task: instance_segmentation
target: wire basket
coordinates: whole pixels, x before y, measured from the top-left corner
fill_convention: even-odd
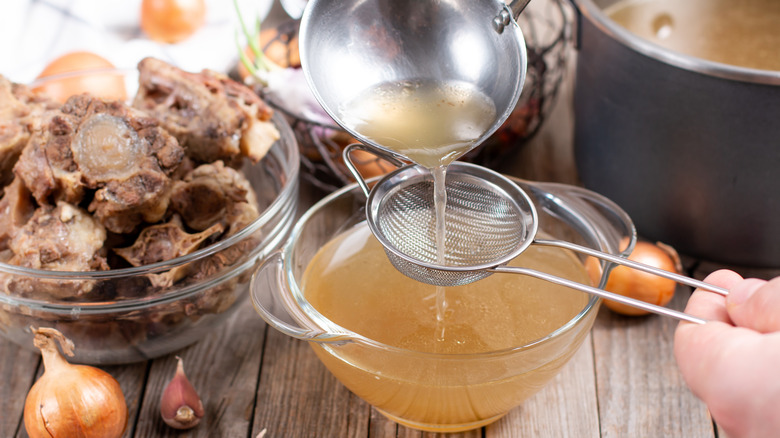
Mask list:
[[[519,102],[505,123],[488,139],[460,159],[492,168],[507,160],[538,132],[555,101],[566,70],[570,18],[564,6],[565,0],[536,0],[521,14],[518,23],[522,29],[526,40],[528,57],[526,80]],[[330,191],[355,181],[342,159],[343,148],[356,140],[335,124],[325,124],[304,118],[285,108],[284,103],[275,101],[269,96],[263,96],[270,105],[286,116],[295,134],[301,150],[301,162],[302,176],[321,189]],[[262,46],[263,50],[287,50],[287,59],[293,63],[298,56],[290,51],[297,48],[297,44],[289,44],[297,38],[299,20],[289,20],[278,25],[274,36]],[[368,177],[395,169],[393,165],[370,154],[354,158],[355,164]],[[262,96],[264,91],[259,88],[258,93]]]

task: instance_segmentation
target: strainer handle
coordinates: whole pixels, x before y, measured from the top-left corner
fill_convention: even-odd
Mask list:
[[[622,265],[648,273],[672,280],[678,283],[720,294],[726,297],[729,293],[728,290],[714,285],[685,276],[671,272],[624,258],[565,241],[541,239],[535,239],[534,244],[564,248],[577,252],[585,254],[617,264]]]
[[[370,189],[368,185],[353,162],[350,153],[354,150],[361,150],[372,154],[387,161],[400,168],[406,164],[398,158],[400,157],[375,148],[367,146],[361,143],[354,143],[345,147],[342,153],[343,155],[343,160],[348,169],[353,175],[366,196],[367,198],[370,193]]]
[[[510,273],[530,276],[597,296],[650,312],[684,321],[701,324],[705,324],[706,320],[691,315],[686,313],[648,303],[621,295],[613,293],[594,287],[546,273],[526,268],[510,266],[499,266],[489,269],[491,272],[505,273]]]

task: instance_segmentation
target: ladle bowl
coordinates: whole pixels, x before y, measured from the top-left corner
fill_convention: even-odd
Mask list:
[[[523,34],[514,20],[528,1],[514,1],[510,7],[500,0],[450,0],[438,1],[396,0],[313,0],[307,3],[300,26],[299,40],[302,69],[315,96],[326,112],[342,127],[365,144],[387,150],[344,122],[341,107],[357,98],[364,91],[383,84],[411,81],[442,83],[455,82],[475,87],[493,101],[496,111],[495,120],[474,144],[476,146],[498,129],[511,113],[519,98],[525,78],[527,53]]]

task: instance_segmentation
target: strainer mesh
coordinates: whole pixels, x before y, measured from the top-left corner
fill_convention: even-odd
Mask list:
[[[445,236],[445,265],[449,267],[471,267],[493,263],[516,251],[526,235],[525,215],[508,195],[484,184],[478,185],[466,180],[457,178],[458,174],[448,175],[446,187],[447,198],[445,214],[446,231]],[[393,247],[400,252],[421,262],[437,266],[437,255],[435,235],[435,216],[433,196],[433,184],[431,180],[418,180],[397,188],[386,195],[378,209],[375,221],[383,245]]]

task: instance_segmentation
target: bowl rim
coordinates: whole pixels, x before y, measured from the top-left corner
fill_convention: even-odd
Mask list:
[[[0,274],[4,274],[56,280],[102,280],[128,277],[161,272],[212,255],[238,243],[272,220],[275,216],[289,207],[288,203],[298,203],[296,198],[300,168],[300,153],[294,133],[283,115],[279,111],[274,111],[271,120],[280,133],[279,139],[274,142],[267,154],[273,156],[286,172],[283,178],[279,181],[281,185],[279,192],[270,204],[249,224],[235,234],[206,247],[185,255],[169,260],[141,266],[99,271],[59,271],[31,268],[0,262]],[[130,307],[156,300],[166,301],[177,298],[204,287],[204,283],[185,286],[177,291],[174,295],[163,293],[141,298],[134,298],[118,301],[90,301],[82,302],[52,301],[24,298],[0,290],[0,302],[37,308],[53,308],[70,309],[83,307],[97,309],[107,307],[114,310],[120,307]],[[95,74],[108,74],[113,73],[125,75],[124,80],[129,74],[139,74],[136,69],[103,68],[69,72],[37,79],[27,86],[32,88],[51,80]],[[259,166],[267,157],[263,157],[257,164],[244,159],[244,166]],[[223,281],[225,276],[219,275],[214,280]],[[254,262],[250,256],[248,262]],[[231,266],[231,272],[236,266]]]
[[[430,359],[449,360],[460,360],[492,358],[516,354],[520,352],[536,348],[554,341],[582,324],[586,324],[586,318],[592,315],[594,319],[602,298],[591,295],[583,308],[567,322],[546,335],[522,345],[496,350],[474,353],[436,353],[411,350],[386,344],[356,333],[335,323],[323,315],[306,300],[290,266],[295,243],[300,239],[306,225],[312,217],[338,198],[350,195],[354,191],[359,197],[363,193],[356,183],[355,183],[344,187],[323,198],[304,213],[296,224],[290,236],[281,251],[286,285],[290,290],[281,293],[288,293],[291,300],[308,319],[307,323],[325,331],[339,334],[337,342],[356,342],[385,351]],[[536,183],[509,176],[512,181],[537,187],[547,192],[550,197],[558,198],[544,187],[552,189],[563,187],[570,188],[576,192],[586,193],[597,198],[601,202],[614,209],[628,230],[632,230],[628,252],[633,246],[636,236],[630,217],[618,206],[606,198],[596,193],[578,187],[552,183]],[[383,177],[379,176],[367,181],[373,182]]]

